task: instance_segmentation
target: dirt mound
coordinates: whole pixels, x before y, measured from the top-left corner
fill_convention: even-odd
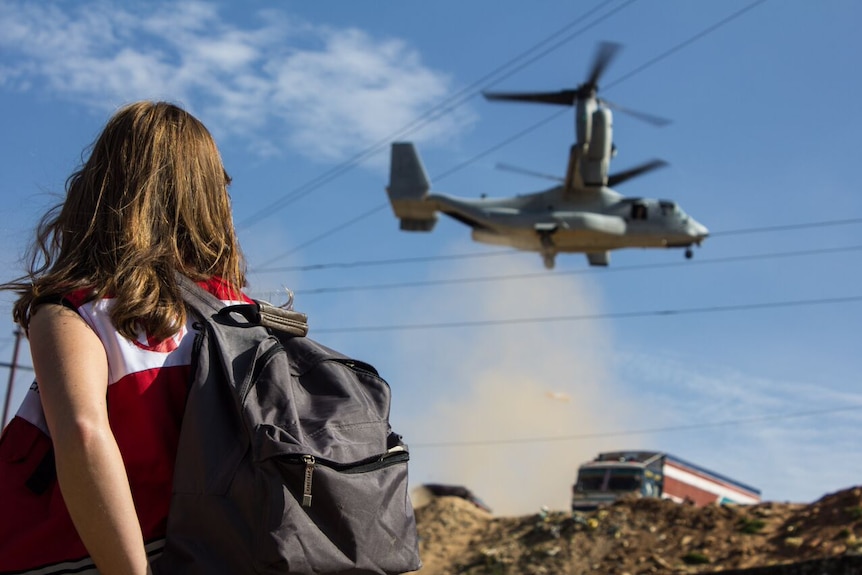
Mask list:
[[[456,497],[440,497],[430,499],[424,506],[416,510],[416,516],[419,527],[421,556],[424,566],[420,573],[451,573],[450,567],[453,561],[470,553],[474,535],[485,532],[489,523],[495,521],[491,515],[466,500]]]
[[[624,499],[611,506],[588,513],[544,512],[522,517],[494,517],[461,498],[437,497],[416,511],[424,566],[420,575],[521,573],[526,574],[569,574],[596,573],[636,575],[658,573],[705,573],[727,569],[741,569],[851,554],[862,554],[862,488],[856,487],[828,495],[809,505],[768,502],[750,506],[708,506],[702,508],[655,499]]]

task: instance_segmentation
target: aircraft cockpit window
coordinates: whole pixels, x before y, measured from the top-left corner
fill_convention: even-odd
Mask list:
[[[670,215],[678,211],[678,209],[675,203],[670,201],[663,200],[658,202],[663,215]]]
[[[647,220],[647,208],[645,204],[636,202],[631,205],[631,220]]]

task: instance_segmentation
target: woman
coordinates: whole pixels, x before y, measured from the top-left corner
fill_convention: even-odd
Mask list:
[[[0,573],[35,570],[42,574],[66,572],[134,575],[148,573],[148,556],[158,555],[164,540],[174,460],[185,399],[194,330],[175,279],[176,272],[191,278],[226,302],[247,301],[239,290],[245,285],[244,262],[234,232],[227,188],[230,181],[210,133],[196,118],[170,103],[139,102],[120,109],[107,123],[83,166],[67,180],[65,201],[42,219],[32,251],[28,275],[0,287],[18,293],[13,319],[28,332],[36,381],[0,441]]]

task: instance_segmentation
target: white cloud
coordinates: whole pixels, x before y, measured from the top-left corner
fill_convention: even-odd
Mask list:
[[[239,137],[261,153],[273,153],[287,145],[308,156],[339,161],[391,136],[449,94],[453,83],[447,75],[424,66],[418,53],[402,40],[373,38],[361,30],[318,27],[271,10],[259,13],[257,26],[234,24],[224,19],[216,5],[198,1],[149,5],[140,13],[109,3],[96,1],[75,6],[9,2],[0,5],[0,85],[22,91],[45,90],[51,95],[106,112],[123,103],[146,98],[171,100],[185,105],[202,118],[218,137]],[[472,121],[470,110],[458,109],[410,135],[411,139],[427,142],[461,133]]]
[[[410,51],[403,42],[396,40],[376,42],[360,30],[346,30],[328,30],[322,35],[326,46],[320,51],[297,52],[269,67],[278,88],[273,99],[279,114],[298,129],[291,138],[298,147],[309,145],[323,146],[324,154],[333,157],[343,156],[355,138],[368,144],[390,137],[391,133],[414,120],[426,106],[446,96],[447,84],[440,75],[422,67],[417,54]],[[456,128],[449,119],[438,123],[424,133],[426,137],[445,134]]]

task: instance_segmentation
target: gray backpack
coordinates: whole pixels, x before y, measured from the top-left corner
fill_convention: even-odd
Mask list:
[[[390,388],[371,365],[351,359],[305,337],[307,327],[304,315],[259,303],[228,306],[186,278],[178,278],[188,307],[200,323],[193,356],[193,375],[180,436],[164,553],[152,566],[157,575],[220,575],[310,573],[402,573],[419,569],[418,540],[412,506],[407,495],[407,448],[389,426]]]

